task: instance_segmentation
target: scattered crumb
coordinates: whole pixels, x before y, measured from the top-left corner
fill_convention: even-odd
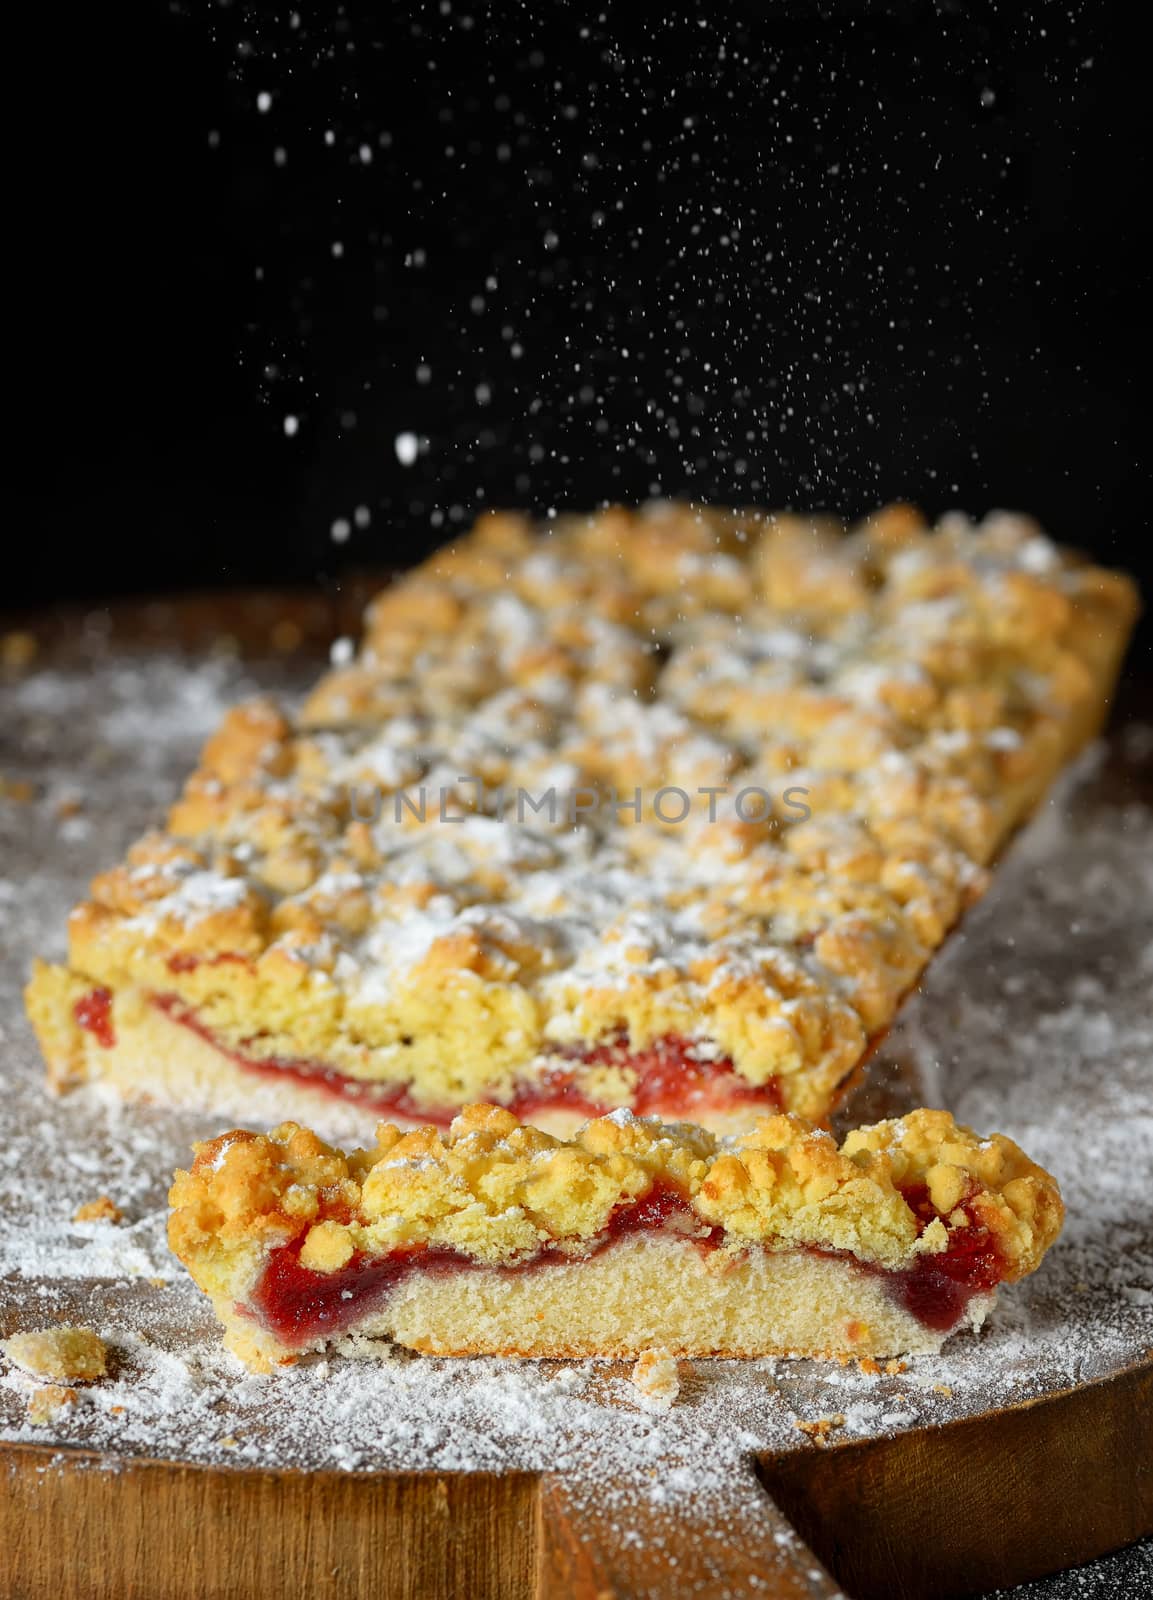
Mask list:
[[[884,1371],[890,1375],[897,1375],[903,1373],[907,1370],[907,1363],[901,1359],[892,1358],[886,1361]]]
[[[881,1369],[878,1363],[874,1358],[868,1357],[863,1357],[857,1359],[857,1364],[858,1368],[863,1374],[872,1376],[879,1375]]]
[[[27,1404],[29,1420],[33,1425],[47,1425],[62,1412],[78,1403],[78,1394],[74,1388],[52,1384],[35,1389],[29,1396]]]
[[[83,801],[79,796],[72,795],[62,798],[56,805],[56,816],[58,820],[67,820],[83,813]]]
[[[32,634],[22,631],[14,631],[4,634],[0,640],[0,663],[7,667],[20,668],[28,666],[36,656],[38,649],[38,642]]]
[[[117,1404],[109,1407],[109,1414],[118,1416],[124,1414],[126,1408],[122,1405]]]
[[[151,1286],[158,1289],[166,1288],[168,1280],[162,1277],[153,1276],[148,1279]]]
[[[229,1434],[219,1439],[218,1442],[221,1447],[229,1449],[236,1448],[239,1442],[235,1435]]]
[[[78,1222],[104,1221],[115,1224],[123,1220],[123,1214],[107,1194],[102,1194],[97,1199],[84,1203],[78,1207],[73,1216],[73,1221]]]
[[[30,803],[35,797],[35,788],[29,781],[5,778],[0,774],[0,799],[6,799],[23,804]]]
[[[819,1445],[824,1445],[830,1432],[845,1426],[845,1415],[839,1413],[811,1421],[806,1421],[799,1418],[794,1418],[793,1426]]]
[[[274,626],[271,633],[271,642],[273,649],[279,653],[290,654],[300,646],[303,638],[303,631],[298,623],[291,619],[286,618],[278,621]]]
[[[665,1349],[652,1349],[643,1352],[636,1362],[631,1373],[631,1380],[646,1405],[647,1409],[663,1412],[670,1410],[680,1391],[680,1384],[676,1359]]]
[[[948,1398],[952,1397],[953,1391],[951,1387],[942,1383],[933,1384],[933,1392]]]
[[[72,1326],[60,1326],[15,1335],[0,1346],[9,1360],[34,1376],[55,1379],[93,1380],[105,1376],[107,1350],[104,1341],[90,1329]]]

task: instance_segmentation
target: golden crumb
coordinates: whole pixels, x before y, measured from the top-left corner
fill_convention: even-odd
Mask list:
[[[680,1393],[680,1383],[677,1362],[667,1349],[649,1349],[640,1355],[631,1371],[631,1381],[648,1409],[663,1412],[669,1411]]]
[[[28,804],[34,800],[36,791],[33,784],[27,780],[7,778],[0,773],[0,799],[4,799],[20,804]]]
[[[38,651],[38,642],[33,634],[23,631],[12,631],[0,636],[0,664],[10,668],[19,669],[26,667],[33,661]]]
[[[27,1405],[29,1420],[33,1425],[46,1425],[51,1423],[64,1411],[77,1405],[79,1397],[74,1388],[51,1384],[36,1389],[29,1395]]]
[[[885,1362],[885,1372],[889,1375],[899,1375],[907,1370],[907,1363],[896,1358],[892,1358]]]
[[[953,1391],[951,1387],[942,1383],[933,1385],[933,1392],[948,1398],[952,1397]]]
[[[123,1213],[108,1195],[104,1194],[93,1200],[81,1204],[73,1214],[73,1222],[90,1222],[101,1221],[117,1224],[123,1220]]]
[[[299,648],[304,636],[301,626],[292,619],[284,618],[277,621],[272,628],[270,639],[273,649],[280,654],[290,654]]]
[[[881,1370],[878,1362],[873,1357],[859,1357],[857,1360],[857,1367],[862,1374],[872,1376],[879,1375]]]
[[[793,1426],[807,1436],[817,1445],[825,1444],[830,1433],[844,1426],[845,1418],[843,1414],[835,1414],[812,1421],[807,1421],[794,1417]]]
[[[19,1333],[0,1344],[0,1349],[14,1364],[38,1378],[91,1381],[104,1376],[106,1371],[107,1348],[103,1340],[90,1329],[73,1326],[60,1326],[39,1330]]]

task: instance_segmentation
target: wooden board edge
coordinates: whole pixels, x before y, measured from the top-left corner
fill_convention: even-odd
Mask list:
[[[133,1597],[137,1600],[199,1600],[204,1593],[261,1593],[264,1600],[299,1596],[449,1597],[465,1593],[477,1600],[678,1600],[686,1591],[707,1600],[756,1592],[766,1600],[835,1600],[840,1591],[772,1504],[748,1463],[747,1478],[695,1508],[662,1496],[650,1477],[577,1484],[559,1475],[532,1473],[342,1472],[177,1462],[17,1440],[0,1444],[0,1593],[28,1600]]]
[[[926,1596],[961,1596],[1021,1583],[1091,1560],[1153,1532],[1153,1355],[1115,1373],[989,1412],[879,1438],[758,1457],[757,1471],[771,1498],[845,1587],[861,1600],[919,1600]]]
[[[540,1478],[534,1473],[342,1472],[183,1463],[18,1442],[0,1446],[0,1595],[29,1600],[203,1600],[203,1596],[259,1594],[266,1600],[313,1595],[330,1600],[414,1600],[417,1596],[515,1600],[535,1593],[540,1541]]]

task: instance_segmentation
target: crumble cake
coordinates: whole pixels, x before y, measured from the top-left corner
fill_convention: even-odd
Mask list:
[[[954,1330],[981,1326],[998,1288],[1033,1271],[1060,1229],[1064,1212],[1055,1181],[1001,1134],[982,1140],[945,1112],[923,1110],[850,1133],[842,1144],[789,1113],[766,1117],[745,1135],[718,1137],[698,1127],[638,1119],[624,1109],[590,1122],[566,1143],[494,1106],[467,1107],[446,1133],[430,1125],[407,1133],[382,1122],[374,1148],[344,1154],[292,1122],[266,1135],[236,1130],[197,1146],[192,1170],[178,1172],[170,1196],[169,1243],[218,1312],[230,1350],[261,1371],[350,1336],[384,1337],[426,1354],[544,1357],[747,1356],[784,1355],[883,1357],[936,1351]]]
[[[447,1125],[464,1104],[485,1099],[561,1134],[615,1108],[734,1131],[778,1109],[822,1121],[951,927],[984,886],[989,863],[1068,758],[1099,727],[1137,605],[1131,582],[1054,546],[1026,519],[999,513],[976,525],[952,515],[931,530],[911,508],[891,507],[849,532],[826,520],[662,506],[561,519],[538,533],[521,517],[493,514],[373,602],[359,654],[324,677],[295,717],[262,700],[235,709],[212,739],[162,831],[142,838],[72,914],[67,965],[38,964],[27,1000],[54,1087],[101,1077],[125,1094],[243,1113],[258,1082],[275,1085],[277,1115],[315,1121],[333,1096],[375,1118]]]

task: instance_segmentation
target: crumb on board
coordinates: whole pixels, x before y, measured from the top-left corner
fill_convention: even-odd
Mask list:
[[[73,1326],[59,1326],[16,1334],[0,1345],[5,1356],[16,1365],[35,1377],[89,1381],[103,1377],[107,1369],[107,1349],[103,1340],[90,1329]]]
[[[858,1369],[863,1375],[874,1376],[880,1375],[883,1371],[886,1375],[894,1376],[907,1371],[907,1363],[897,1358],[891,1358],[885,1361],[883,1366],[875,1359],[871,1357],[858,1357],[856,1364]]]
[[[34,659],[38,651],[38,642],[32,633],[19,630],[7,632],[0,637],[0,662],[3,666],[18,669],[28,666]]]
[[[811,1421],[804,1420],[798,1417],[793,1419],[793,1426],[819,1445],[824,1444],[831,1432],[844,1426],[846,1420],[844,1414],[839,1413]]]
[[[933,1385],[933,1392],[941,1395],[946,1398],[952,1398],[953,1391],[950,1386],[943,1383],[938,1383]]]
[[[76,1389],[53,1384],[35,1388],[28,1398],[27,1405],[29,1420],[33,1425],[48,1425],[63,1412],[77,1405],[79,1397]]]
[[[275,623],[271,632],[271,642],[273,649],[279,653],[288,654],[299,648],[304,638],[302,627],[294,620],[285,617]]]
[[[34,785],[26,780],[8,778],[0,774],[0,799],[5,799],[16,803],[25,804],[30,803],[35,797]]]
[[[81,1204],[73,1214],[73,1222],[87,1222],[104,1221],[115,1224],[123,1220],[123,1214],[107,1194],[103,1194],[93,1200]]]
[[[643,1352],[636,1362],[631,1373],[631,1381],[649,1410],[668,1411],[678,1397],[680,1386],[677,1364],[673,1356],[666,1349],[651,1349]]]

